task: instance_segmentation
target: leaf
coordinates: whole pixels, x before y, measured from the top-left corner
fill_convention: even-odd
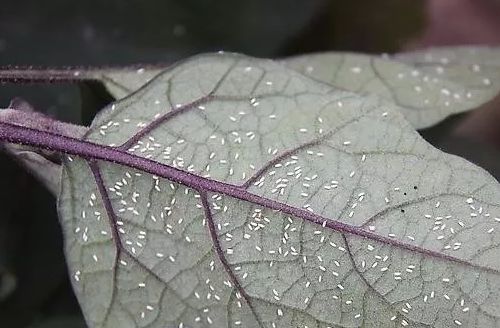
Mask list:
[[[1,267],[0,265],[0,279],[1,277],[0,284],[0,302],[2,302],[6,300],[15,290],[17,286],[17,278],[14,273],[5,268],[3,268],[3,264]]]
[[[90,327],[397,327],[500,327],[499,185],[488,173],[460,158],[440,152],[424,141],[398,112],[373,97],[365,97],[333,89],[269,61],[233,55],[206,55],[175,64],[134,94],[102,110],[83,140],[0,122],[0,139],[67,152],[59,201],[60,218],[66,238],[66,253],[75,289]]]
[[[288,67],[320,81],[328,83],[337,88],[365,95],[375,95],[380,96],[398,105],[404,116],[418,129],[429,127],[441,121],[450,115],[473,109],[494,98],[500,92],[500,73],[499,50],[495,48],[438,48],[426,52],[404,53],[391,58],[352,53],[329,52],[304,55],[286,59],[282,62]],[[94,70],[90,76],[101,81],[116,99],[121,99],[137,90],[167,67],[153,66],[131,69]],[[482,73],[481,66],[490,68],[486,76]],[[479,74],[471,77],[471,71]],[[443,62],[448,65],[443,68]]]
[[[60,166],[48,160],[43,156],[34,150],[22,145],[10,144],[4,144],[2,146],[4,150],[14,158],[29,171],[54,195],[58,195],[61,175],[62,170]],[[12,100],[9,106],[9,109],[0,111],[0,118],[6,119],[11,122],[16,122],[25,126],[27,121],[30,119],[24,114],[34,112],[33,108],[25,101],[19,98],[17,98]],[[41,115],[36,118],[36,124],[41,121]]]
[[[477,93],[481,98],[487,101],[495,97],[498,93],[500,89],[500,48],[496,47],[482,47],[462,46],[460,47],[453,47],[431,48],[420,51],[397,54],[394,58],[401,61],[415,66],[424,73],[428,73],[440,76],[463,85]]]
[[[115,99],[121,99],[137,90],[162,71],[165,67],[158,66],[160,67],[154,67],[122,68],[98,70],[92,70],[86,75],[87,77],[101,81]]]
[[[441,70],[436,71],[434,67],[422,66],[413,59],[413,54],[396,58],[404,60],[407,64],[389,58],[350,53],[320,53],[299,56],[284,60],[285,65],[320,81],[326,82],[335,87],[365,95],[370,94],[381,96],[397,104],[405,117],[417,129],[425,128],[434,125],[450,115],[476,108],[495,97],[500,90],[500,72],[497,66],[494,76],[494,84],[492,79],[486,79],[483,74],[478,75],[482,82],[478,84],[477,78],[470,79],[470,66],[465,69],[461,66],[459,70],[451,68],[444,74],[438,74]],[[477,63],[488,65],[496,59],[497,64],[499,56],[493,56],[494,50],[498,54],[497,48],[486,55],[475,59]],[[442,50],[452,58],[462,58],[462,51],[451,50]],[[423,57],[415,54],[416,58]]]
[[[7,152],[19,162],[40,182],[54,195],[57,195],[59,191],[61,174],[61,167],[58,165],[48,160],[43,156],[26,147],[14,144],[7,144],[3,146],[5,151]]]
[[[59,193],[61,174],[62,171],[61,166],[48,159],[54,154],[43,150],[38,151],[29,147],[23,145],[11,144],[6,143],[0,146],[34,176],[55,196]],[[33,108],[24,100],[18,98],[11,101],[8,109],[0,110],[0,120],[4,120],[17,125],[27,126],[46,131],[50,131],[62,135],[77,137],[82,137],[87,130],[87,128],[71,124],[56,121],[42,114],[33,112]]]

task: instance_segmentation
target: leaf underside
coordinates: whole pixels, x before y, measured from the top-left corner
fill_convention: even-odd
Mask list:
[[[477,47],[451,47],[449,48],[439,48],[399,54],[391,58],[387,56],[374,56],[352,53],[330,52],[309,54],[288,58],[281,61],[282,64],[319,81],[327,83],[336,88],[362,95],[376,95],[396,105],[398,109],[416,129],[422,129],[436,124],[451,115],[474,109],[494,98],[500,92],[500,52],[499,48]],[[92,72],[91,77],[100,80],[116,99],[122,99],[137,90],[165,69],[161,67],[146,67],[135,69],[112,69]]]
[[[476,108],[494,98],[500,92],[500,51],[496,48],[469,48],[472,55],[461,48],[451,48],[430,56],[426,52],[401,54],[393,59],[352,53],[324,53],[304,55],[289,59],[284,62],[287,66],[313,78],[330,84],[335,87],[365,95],[378,95],[398,105],[400,111],[417,130],[437,124],[448,116]]]
[[[107,69],[91,71],[88,77],[97,80],[101,81],[112,96],[116,99],[121,99],[129,95],[140,88],[154,77],[163,71],[167,67],[147,67],[145,68],[115,69]]]
[[[414,66],[424,73],[428,73],[437,75],[460,84],[471,90],[481,91],[483,99],[486,101],[498,95],[500,88],[500,48],[496,47],[482,47],[462,46],[460,47],[452,47],[432,48],[420,51],[399,54],[394,57],[397,60]]]
[[[396,109],[381,100],[331,88],[273,62],[234,55],[205,55],[172,66],[136,92],[102,110],[83,139],[122,153],[133,162],[152,166],[148,172],[119,163],[66,155],[59,204],[60,219],[65,233],[65,248],[74,287],[90,327],[282,327],[290,328],[363,327],[500,327],[500,222],[499,185],[489,174],[460,158],[440,152],[422,140]]]

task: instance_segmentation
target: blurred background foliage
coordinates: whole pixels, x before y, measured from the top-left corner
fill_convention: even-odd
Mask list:
[[[249,55],[274,58],[309,52],[332,50],[377,53],[388,53],[429,46],[460,44],[500,44],[500,0],[418,0],[412,1],[390,0],[367,1],[289,0],[165,0],[158,1],[120,0],[103,1],[99,0],[74,1],[60,0],[2,0],[0,12],[0,66],[30,65],[41,66],[110,66],[143,63],[169,63],[196,53],[221,50],[241,52]],[[4,155],[0,153],[0,255],[0,327],[73,328],[86,327],[71,289],[63,257],[61,232],[58,225],[54,199],[30,176]],[[420,133],[438,147],[465,157],[487,169],[498,178],[500,174],[500,131],[493,123],[500,120],[499,102],[498,98],[479,110],[447,120],[435,127]],[[0,85],[0,107],[5,108],[13,97],[22,97],[39,110],[66,121],[88,124],[97,110],[113,99],[101,88],[92,82],[84,85],[58,84]]]

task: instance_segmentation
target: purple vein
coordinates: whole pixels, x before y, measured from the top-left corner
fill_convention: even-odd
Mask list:
[[[223,95],[216,95],[214,90],[208,94],[191,102],[171,110],[155,119],[150,123],[146,126],[135,133],[132,137],[128,139],[122,144],[116,148],[126,151],[137,142],[143,138],[157,128],[162,124],[179,115],[186,112],[194,109],[198,106],[209,102],[213,100],[228,100],[243,101],[252,98],[250,97],[237,96]],[[261,100],[265,96],[270,96],[271,94],[260,95]]]
[[[127,150],[137,142],[153,130],[155,129],[163,123],[173,118],[178,115],[190,110],[198,106],[211,100],[215,96],[211,93],[207,95],[187,104],[175,109],[171,109],[170,111],[154,120],[144,128],[140,130],[129,139],[117,148],[124,150]]]
[[[240,186],[242,189],[247,189],[259,179],[272,167],[282,161],[286,158],[296,154],[301,151],[305,149],[319,145],[324,141],[329,138],[336,133],[347,126],[359,120],[359,117],[355,117],[351,119],[338,126],[321,136],[299,145],[294,148],[285,151],[280,154],[269,161],[264,165]]]
[[[229,276],[236,289],[241,295],[245,300],[254,316],[258,322],[261,327],[263,327],[262,323],[256,312],[249,296],[241,285],[241,284],[235,274],[231,268],[222,248],[217,232],[211,211],[206,192],[202,190],[197,190],[200,194],[210,234],[214,247],[214,249],[219,259],[225,270]]]
[[[114,278],[113,282],[116,281],[116,277],[118,265],[118,262],[122,252],[128,256],[149,274],[159,281],[164,283],[164,280],[157,274],[143,263],[123,245],[122,241],[119,235],[117,223],[118,219],[114,210],[103,180],[98,163],[92,159],[87,161],[93,175],[102,201],[104,206],[111,229],[112,236],[116,249],[116,254],[113,274]],[[113,296],[114,298],[115,288],[113,288]],[[179,295],[179,299],[182,300],[182,299]],[[171,291],[175,293],[172,289]]]
[[[111,229],[112,237],[115,241],[117,245],[117,253],[116,260],[117,262],[122,249],[125,249],[121,243],[121,240],[119,236],[117,224],[116,225],[117,220],[112,204],[107,193],[103,179],[100,170],[96,161],[94,160],[89,160],[88,164],[94,177],[99,192],[106,212]]]
[[[125,150],[126,150],[149,133],[165,122],[180,114],[190,110],[201,104],[209,101],[215,98],[215,94],[223,81],[231,71],[237,62],[234,62],[231,66],[223,75],[208,94],[178,108],[171,108],[170,111],[154,120],[145,127],[136,133],[129,139],[122,144],[119,148]],[[173,106],[174,105],[170,100],[170,105]],[[170,99],[170,95],[168,98]]]
[[[320,144],[324,141],[329,138],[340,130],[353,123],[359,119],[359,117],[354,117],[348,121],[338,126],[334,129],[328,132],[323,135],[308,142],[301,144],[294,148],[285,151],[280,154],[269,161],[264,165],[248,179],[240,186],[240,188],[247,189],[259,179],[272,167],[282,161],[286,158],[296,154],[301,151],[308,148],[313,147]]]
[[[406,315],[402,314],[400,310],[396,310],[392,303],[388,299],[374,287],[374,283],[370,283],[363,272],[359,268],[358,264],[356,263],[354,255],[352,251],[348,240],[346,236],[342,233],[342,239],[343,239],[348,256],[354,271],[356,272],[358,276],[364,283],[367,287],[367,289],[377,296],[390,307],[394,310],[402,317],[403,317],[408,321],[415,323],[415,321],[411,319]],[[365,316],[363,316],[363,321],[365,320]]]
[[[0,140],[48,149],[89,159],[102,160],[126,166],[174,181],[197,190],[203,190],[226,195],[264,207],[282,212],[328,228],[339,232],[357,236],[436,258],[450,261],[494,273],[500,274],[499,270],[483,266],[442,253],[406,243],[365,230],[361,227],[348,224],[327,218],[311,212],[283,203],[251,193],[237,186],[198,176],[152,160],[128,153],[122,150],[52,133],[0,122]]]
[[[259,179],[272,167],[280,162],[286,158],[291,156],[307,148],[315,146],[320,144],[326,137],[332,135],[329,133],[323,137],[315,139],[306,143],[304,143],[292,149],[283,152],[279,155],[275,157],[264,165],[240,186],[240,188],[247,189]]]
[[[103,203],[107,214],[108,219],[111,229],[112,239],[113,239],[116,251],[113,268],[113,283],[117,282],[118,263],[123,247],[121,243],[118,232],[118,228],[116,224],[116,218],[109,213],[114,213],[105,188],[101,174],[96,161],[91,159],[88,163],[97,185]],[[105,321],[106,321],[111,311],[113,301],[115,297],[116,293],[116,288],[112,289],[111,303],[106,310]]]

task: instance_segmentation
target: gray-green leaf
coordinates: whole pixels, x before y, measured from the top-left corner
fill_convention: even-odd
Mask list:
[[[0,147],[22,165],[50,191],[53,195],[57,195],[60,189],[61,167],[47,158],[55,155],[48,151],[39,149],[39,150],[23,145],[6,143],[0,145]],[[87,128],[67,123],[59,122],[39,113],[34,112],[30,104],[19,98],[15,98],[11,103],[7,109],[0,109],[0,121],[6,121],[10,123],[43,131],[50,131],[62,135],[80,138],[87,132]]]
[[[425,50],[398,54],[394,58],[403,62],[414,66],[423,72],[440,76],[460,84],[475,92],[485,101],[494,98],[498,93],[500,89],[500,48],[463,46],[461,47],[454,47],[432,48]]]
[[[58,207],[66,241],[66,253],[74,287],[90,327],[232,327],[300,328],[353,327],[500,327],[500,186],[488,173],[460,158],[440,152],[424,141],[395,109],[373,97],[364,97],[329,87],[270,61],[234,55],[205,55],[170,67],[134,94],[104,109],[94,122],[84,140],[103,145],[91,160],[73,156],[66,158]],[[106,145],[119,149],[135,168],[123,164]]]
[[[285,65],[299,71],[320,81],[326,82],[335,87],[365,95],[373,94],[388,99],[398,105],[401,111],[408,121],[417,129],[425,128],[434,125],[450,115],[476,108],[495,97],[500,90],[500,68],[497,48],[475,59],[475,65],[465,64],[457,66],[459,59],[470,60],[474,56],[465,56],[467,52],[454,49],[441,51],[450,58],[448,67],[444,69],[433,61],[423,63],[419,62],[419,58],[424,59],[427,55],[410,53],[396,58],[409,63],[409,65],[390,58],[348,53],[324,53],[305,55],[285,60]],[[478,63],[488,67],[494,62],[498,65],[489,73],[492,77],[488,79],[484,73],[479,73]],[[440,51],[436,51],[436,55],[428,58],[442,59]],[[472,76],[471,66],[478,71]]]
[[[161,72],[166,67],[140,67],[136,68],[93,70],[87,73],[87,77],[101,81],[110,93],[115,99],[121,99],[132,93],[144,85],[155,76]]]
[[[500,92],[500,52],[498,48],[476,47],[450,47],[398,54],[394,58],[348,53],[320,53],[304,55],[290,58],[283,61],[286,66],[318,80],[328,83],[337,88],[363,95],[377,95],[396,104],[409,122],[417,129],[425,128],[438,123],[450,115],[473,109],[494,98]],[[101,81],[116,99],[121,99],[137,90],[166,68],[159,66],[131,69],[113,69],[92,71],[89,76]]]

